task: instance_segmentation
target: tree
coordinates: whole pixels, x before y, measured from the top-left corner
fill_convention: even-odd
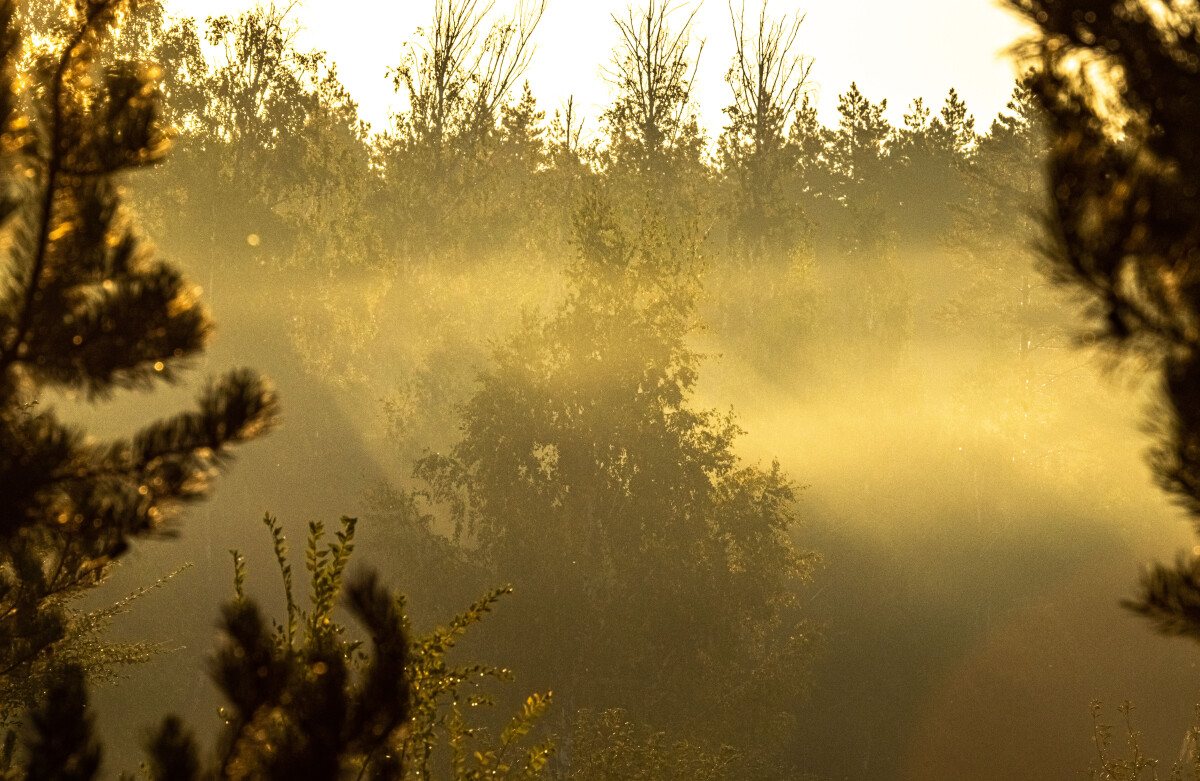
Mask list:
[[[888,143],[893,129],[883,113],[888,108],[886,99],[874,104],[852,83],[847,91],[838,96],[838,125],[827,132],[826,155],[837,183],[834,195],[847,207],[870,215],[875,218],[886,215],[883,194],[887,177],[887,163]]]
[[[808,579],[814,560],[793,543],[796,488],[779,467],[744,466],[732,450],[739,430],[731,416],[694,408],[691,402],[699,361],[685,341],[694,323],[696,247],[670,238],[651,217],[631,235],[603,202],[593,197],[576,219],[577,259],[570,268],[571,292],[553,317],[530,320],[497,354],[463,413],[461,438],[448,455],[430,455],[416,471],[458,530],[458,539],[499,579],[513,583],[519,620],[508,624],[504,651],[567,698],[567,709],[625,707],[639,720],[714,739],[767,749],[772,732],[801,691],[815,631],[805,622],[798,591]]]
[[[274,422],[276,399],[263,380],[242,369],[212,383],[195,411],[150,425],[130,438],[95,444],[36,403],[50,390],[102,399],[119,388],[151,386],[174,377],[182,361],[202,349],[211,326],[190,285],[167,263],[155,260],[120,201],[114,176],[156,162],[165,146],[154,82],[139,63],[101,58],[106,36],[127,5],[117,0],[78,5],[74,31],[53,55],[41,57],[31,86],[17,84],[14,67],[21,39],[12,2],[0,2],[0,114],[6,179],[2,208],[8,269],[0,304],[0,675],[8,693],[7,678],[42,672],[64,637],[61,603],[67,595],[100,581],[107,563],[123,553],[129,538],[161,531],[178,504],[203,497],[231,445],[259,435]],[[352,766],[360,778],[399,779],[403,774],[402,757],[391,748],[410,711],[407,637],[398,601],[367,574],[347,587],[350,609],[366,626],[374,653],[369,657],[341,638],[342,628],[330,620],[352,544],[352,523],[323,551],[320,528],[314,526],[308,552],[313,581],[313,610],[308,615],[295,610],[280,534],[275,538],[288,589],[288,621],[272,630],[242,592],[223,614],[228,641],[214,662],[214,674],[229,699],[226,740],[214,771],[205,773],[194,743],[178,719],[168,717],[149,743],[151,778],[178,781],[202,778],[336,779]],[[83,668],[67,655],[28,716],[28,737],[20,751],[10,728],[0,757],[5,778],[92,780],[100,767],[101,750],[92,735]],[[304,621],[303,646],[296,638]],[[70,652],[75,638],[60,646]]]
[[[975,120],[953,87],[936,117],[920,98],[913,101],[909,113],[904,114],[904,125],[896,129],[889,150],[894,170],[892,201],[896,202],[898,222],[906,228],[913,241],[944,231],[953,209],[965,196],[963,171],[974,153],[978,138],[975,128]]]
[[[364,641],[350,639],[334,613],[353,546],[354,520],[344,519],[335,541],[323,547],[323,525],[311,524],[305,564],[311,578],[310,609],[301,609],[294,598],[285,538],[274,519],[267,516],[286,596],[286,619],[270,626],[259,608],[244,595],[245,561],[234,550],[236,599],[223,610],[221,625],[227,639],[213,661],[212,674],[230,704],[220,712],[226,724],[215,760],[206,761],[180,718],[168,715],[147,742],[148,762],[143,767],[152,781],[195,781],[212,778],[333,781],[348,777],[399,780],[426,776],[408,774],[407,759],[420,753],[403,740],[415,703],[423,704],[426,719],[435,715],[440,696],[482,673],[471,669],[448,669],[441,659],[457,633],[445,629],[411,646],[419,656],[412,660],[402,601],[378,585],[373,575],[360,575],[345,586],[347,607],[368,632],[372,654],[364,652]],[[6,778],[90,780],[97,775],[102,751],[93,736],[81,670],[74,667],[65,669],[33,715],[22,775],[14,775],[10,751],[4,755]],[[516,717],[516,734],[503,744],[506,748],[524,736],[540,710]],[[490,603],[482,602],[460,620],[465,626],[474,622]],[[548,748],[533,748],[527,755],[543,762]],[[484,770],[500,770],[493,751],[493,761],[478,760]],[[427,739],[423,730],[412,743]],[[462,781],[482,775],[457,775]]]
[[[272,169],[277,172],[270,201],[273,215],[282,221],[289,239],[268,250],[283,265],[330,270],[342,266],[366,267],[383,265],[381,227],[374,214],[381,182],[372,165],[373,151],[369,125],[359,118],[357,105],[338,78],[336,67],[331,64],[308,74],[303,93],[295,99],[304,112],[304,120],[293,134],[293,146],[289,156],[276,149],[272,154]]]
[[[1151,461],[1159,481],[1195,518],[1200,519],[1200,274],[1195,258],[1200,251],[1200,80],[1200,12],[1187,3],[1147,4],[1090,0],[1015,0],[1011,4],[1037,27],[1027,50],[1037,64],[1030,85],[1046,116],[1050,146],[1048,161],[1049,219],[1048,256],[1058,280],[1086,298],[1091,326],[1109,347],[1142,357],[1162,378],[1161,401],[1156,416],[1160,439]],[[1174,565],[1156,565],[1144,574],[1138,596],[1126,604],[1151,619],[1161,632],[1200,639],[1200,557],[1182,555]]]
[[[1017,83],[1006,111],[997,117],[960,170],[963,198],[954,206],[951,227],[943,236],[944,246],[953,253],[954,262],[963,272],[961,285],[941,312],[941,319],[954,331],[970,334],[987,352],[988,382],[982,384],[988,397],[980,403],[993,411],[995,428],[1011,442],[1010,457],[1028,466],[1043,468],[1057,460],[1035,443],[1057,412],[1058,402],[1080,391],[1071,381],[1079,374],[1080,355],[1071,351],[1071,319],[1064,309],[1063,293],[1041,274],[1037,247],[1045,228],[1040,212],[1047,198],[1045,171],[1047,148],[1043,121],[1027,84]]]
[[[294,4],[280,9],[273,4],[240,14],[206,19],[204,41],[220,53],[195,79],[202,99],[199,112],[182,129],[184,139],[179,160],[173,166],[175,191],[185,208],[184,236],[192,215],[203,215],[205,223],[222,225],[221,235],[232,238],[227,244],[213,235],[203,236],[226,252],[246,250],[247,244],[278,262],[323,265],[364,263],[373,253],[372,228],[365,216],[375,185],[366,123],[359,121],[357,106],[337,78],[336,68],[321,51],[299,51],[294,43],[300,26],[289,17]]]
[[[288,593],[288,619],[269,628],[259,608],[242,593],[239,557],[238,598],[224,608],[221,623],[227,638],[213,662],[213,677],[230,703],[222,712],[226,724],[217,761],[204,771],[195,742],[178,717],[168,716],[148,743],[150,776],[155,781],[186,781],[209,778],[333,781],[354,772],[355,777],[398,781],[404,777],[403,756],[396,749],[397,736],[410,717],[408,642],[398,601],[369,574],[360,575],[346,586],[346,605],[368,632],[373,652],[368,656],[360,650],[361,642],[344,639],[344,627],[330,618],[342,585],[342,574],[350,552],[352,536],[339,532],[338,541],[320,550],[321,530],[315,527],[310,537],[307,562],[312,576],[312,613],[299,612],[290,593],[290,571],[281,557]],[[276,536],[277,553],[283,538]]]
[[[791,20],[769,20],[764,0],[754,33],[747,32],[744,3],[736,13],[732,1],[729,6],[735,44],[734,60],[725,78],[733,93],[733,102],[723,110],[730,120],[717,142],[723,173],[731,182],[732,231],[736,242],[757,256],[777,247],[785,258],[803,236],[804,216],[786,196],[783,187],[794,164],[787,141],[787,122],[801,106],[813,61],[796,52],[796,41],[804,16],[798,15]]]
[[[787,139],[789,154],[794,161],[794,167],[784,187],[789,200],[799,204],[814,229],[820,229],[827,233],[835,227],[841,207],[836,200],[835,178],[826,141],[829,132],[821,125],[812,95],[805,94],[790,120]],[[815,243],[830,244],[829,240],[819,240],[814,236]]]
[[[267,383],[250,370],[237,370],[211,382],[194,410],[149,425],[128,438],[95,443],[40,402],[54,392],[96,400],[123,388],[147,388],[175,378],[181,365],[204,347],[212,326],[192,287],[172,265],[156,259],[121,202],[116,176],[157,162],[167,142],[159,120],[159,98],[148,71],[134,62],[106,61],[100,56],[107,32],[124,6],[116,0],[81,5],[72,34],[55,54],[39,58],[29,86],[19,86],[14,71],[20,38],[12,2],[0,3],[0,48],[5,194],[0,214],[5,234],[6,265],[0,310],[0,676],[17,679],[40,669],[65,633],[63,600],[102,579],[106,565],[126,549],[129,538],[161,532],[179,505],[206,495],[215,470],[229,458],[230,446],[261,436],[275,420],[276,398]]]
[[[547,741],[525,746],[529,734],[550,704],[550,695],[531,695],[496,736],[467,718],[466,710],[490,702],[481,683],[512,678],[508,671],[488,665],[453,665],[446,658],[466,631],[483,619],[507,589],[494,589],[446,624],[418,637],[405,614],[406,600],[379,587],[371,575],[345,579],[354,548],[356,520],[343,517],[333,540],[326,543],[324,524],[309,523],[303,567],[308,576],[308,607],[296,598],[286,538],[278,521],[269,514],[263,518],[273,542],[284,591],[285,617],[270,624],[245,593],[246,561],[233,550],[235,600],[224,609],[222,624],[228,639],[213,663],[213,675],[230,705],[221,711],[226,722],[217,759],[201,774],[200,752],[178,718],[167,717],[149,743],[151,777],[157,781],[184,781],[201,778],[308,779],[326,781],[347,777],[420,781],[439,776],[434,760],[444,760],[455,781],[539,777],[554,747]],[[373,653],[368,655],[334,610],[344,589],[348,608],[366,627]]]
[[[415,139],[425,143],[437,158],[456,137],[490,133],[509,94],[527,68],[533,52],[531,40],[546,8],[545,1],[518,6],[514,19],[501,18],[494,23],[487,35],[481,37],[485,20],[494,7],[494,2],[478,0],[437,0],[434,9],[434,17],[421,45],[409,49],[402,63],[390,72],[397,92],[404,91],[409,101],[409,111],[398,117],[398,125]]]
[[[512,234],[511,205],[488,181],[497,142],[512,138],[513,119],[524,116],[525,141],[536,141],[537,155],[527,158],[518,180],[527,183],[536,170],[536,161],[541,152],[539,121],[528,91],[511,107],[509,98],[526,70],[534,51],[532,39],[546,7],[545,0],[518,4],[511,18],[499,17],[489,28],[485,25],[496,4],[491,0],[436,0],[430,25],[420,32],[424,40],[408,46],[400,64],[389,71],[396,91],[407,99],[408,109],[397,115],[379,147],[385,170],[385,186],[397,250],[404,256],[434,254],[487,240],[494,228],[501,225],[504,234]]]
[[[840,205],[838,237],[851,287],[856,291],[846,301],[846,310],[835,314],[835,319],[849,325],[848,333],[864,338],[874,351],[870,358],[887,366],[892,365],[911,332],[911,296],[903,269],[896,256],[897,241],[894,228],[894,205],[889,200],[893,170],[889,154],[892,129],[884,114],[888,102],[873,103],[852,83],[848,91],[838,97],[839,123],[825,132],[825,156],[831,176],[830,194]]]
[[[686,13],[677,29],[672,26],[672,17],[679,8],[668,0],[649,0],[642,10],[631,7],[624,16],[612,15],[621,37],[605,75],[615,91],[614,102],[601,116],[607,143],[600,153],[600,164],[618,202],[628,203],[630,217],[651,207],[677,227],[696,217],[700,209],[706,172],[701,160],[704,142],[694,103],[694,79],[703,43],[692,54],[692,27],[698,8]]]
[[[548,165],[546,173],[548,180],[545,192],[545,204],[559,204],[560,208],[546,211],[542,235],[548,240],[547,244],[559,252],[570,244],[572,216],[584,193],[598,186],[599,177],[593,163],[598,157],[597,140],[583,141],[584,118],[579,115],[579,110],[572,95],[555,111],[548,131],[545,157]]]

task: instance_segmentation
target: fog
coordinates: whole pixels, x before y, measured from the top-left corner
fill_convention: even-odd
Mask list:
[[[1146,755],[1176,761],[1195,717],[1197,663],[1188,641],[1164,639],[1119,603],[1134,592],[1140,566],[1193,547],[1189,517],[1158,488],[1147,460],[1159,382],[1145,359],[1106,350],[1088,300],[1050,280],[1041,215],[1045,208],[1043,121],[1021,83],[1001,116],[978,116],[953,93],[910,106],[902,124],[883,117],[882,98],[842,84],[838,118],[820,122],[792,65],[803,38],[765,65],[782,73],[775,92],[755,102],[734,82],[727,127],[700,127],[690,77],[686,12],[654,7],[629,23],[663,26],[662,112],[631,82],[617,82],[596,141],[580,141],[571,117],[545,110],[521,80],[521,34],[536,36],[536,13],[519,19],[507,50],[482,34],[446,77],[458,97],[435,113],[436,57],[413,56],[394,77],[411,102],[384,135],[367,133],[329,63],[299,57],[285,32],[299,21],[264,10],[210,30],[227,57],[172,72],[188,28],[152,12],[117,41],[162,63],[167,116],[178,132],[165,162],[120,180],[142,232],[200,288],[218,330],[175,385],[93,403],[60,392],[38,399],[102,440],[187,407],[209,376],[239,365],[261,370],[279,391],[280,426],[237,450],[205,500],[184,506],[159,535],[139,538],[80,605],[99,609],[187,564],[191,566],[131,604],[106,637],[160,643],[167,649],[92,691],[108,776],[140,763],[147,735],[165,713],[180,713],[207,747],[219,738],[223,698],[207,671],[220,642],[220,606],[234,597],[233,549],[246,559],[245,592],[280,622],[287,612],[265,513],[277,517],[288,541],[299,596],[308,597],[303,555],[310,522],[357,517],[351,569],[372,569],[401,594],[418,635],[446,622],[491,588],[512,587],[450,654],[457,663],[506,667],[513,679],[480,683],[496,704],[464,709],[493,735],[531,693],[554,693],[530,734],[556,743],[544,778],[1051,779],[1084,773],[1098,761],[1091,701],[1103,701],[1102,722],[1119,723],[1118,704],[1129,700]],[[616,69],[639,62],[613,26]],[[268,42],[258,53],[237,54],[257,29]],[[612,758],[658,763],[639,776]]]
[[[1174,758],[1192,716],[1191,681],[1197,669],[1189,644],[1156,638],[1116,603],[1130,592],[1139,564],[1190,544],[1186,521],[1154,487],[1140,456],[1149,442],[1139,427],[1147,396],[1079,351],[1065,351],[1064,363],[1084,366],[1074,391],[1056,400],[1055,417],[1025,439],[1027,451],[1059,456],[1052,467],[1014,461],[1012,440],[987,422],[1011,414],[1010,401],[984,384],[971,389],[971,373],[1004,370],[991,354],[930,329],[885,376],[821,383],[821,365],[784,373],[737,358],[735,347],[711,329],[696,340],[705,354],[698,404],[734,408],[744,430],[737,452],[751,463],[775,458],[803,484],[797,540],[822,558],[804,598],[807,612],[823,621],[826,638],[811,675],[811,695],[798,704],[792,749],[800,767],[829,778],[1005,778],[1036,765],[1038,777],[1064,776],[1087,766],[1092,753],[1089,701],[1138,702],[1137,719],[1156,755]],[[205,361],[215,365],[254,364],[273,377],[287,406],[281,430],[243,450],[212,499],[186,513],[175,540],[139,543],[92,602],[103,604],[188,562],[194,565],[121,619],[116,633],[181,646],[97,693],[118,767],[137,759],[141,736],[131,722],[149,727],[162,711],[182,710],[202,725],[221,703],[201,669],[214,644],[215,606],[231,594],[232,571],[227,549],[238,548],[249,558],[251,589],[270,603],[279,601],[269,539],[257,525],[264,510],[278,515],[296,541],[309,521],[349,514],[363,517],[361,559],[380,566],[399,587],[427,595],[443,592],[450,609],[477,596],[469,588],[439,581],[421,583],[392,563],[386,530],[376,529],[368,496],[383,480],[407,486],[412,453],[452,440],[453,407],[470,397],[473,376],[487,361],[488,339],[463,337],[515,328],[521,306],[542,306],[561,284],[550,270],[539,280],[487,265],[468,274],[422,273],[420,287],[445,296],[433,305],[393,283],[374,311],[379,334],[353,359],[374,382],[342,383],[306,371],[284,321],[254,303],[306,297],[331,283],[265,274],[240,288],[212,277],[206,296],[222,328]],[[419,445],[394,441],[381,389],[414,383],[414,377],[451,387],[430,414],[447,422],[411,427],[425,435]],[[159,392],[151,402],[110,407],[93,424],[98,433],[179,405]],[[448,354],[445,379],[418,375],[431,357]],[[347,297],[371,295],[378,287],[354,279],[340,292]],[[442,617],[414,601],[413,608],[430,620]],[[924,262],[946,263],[944,254],[931,250]],[[788,343],[790,335],[763,333],[763,338]],[[487,644],[487,624],[480,628],[481,655]],[[503,603],[490,623],[506,619]]]

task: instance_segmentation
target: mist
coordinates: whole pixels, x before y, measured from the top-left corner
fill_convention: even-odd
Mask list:
[[[1125,746],[1119,705],[1127,700],[1146,756],[1188,759],[1198,666],[1189,640],[1161,637],[1127,607],[1143,565],[1194,549],[1190,515],[1164,491],[1147,455],[1163,443],[1164,391],[1153,359],[1106,342],[1104,313],[1060,272],[1048,236],[1050,134],[1029,78],[1017,82],[1004,112],[977,117],[956,91],[915,101],[893,122],[885,98],[841,84],[836,117],[817,114],[801,16],[732,7],[724,125],[704,125],[693,10],[651,2],[612,17],[611,102],[590,116],[572,103],[546,107],[528,73],[545,4],[506,7],[444,0],[385,76],[403,107],[385,127],[369,128],[329,56],[296,47],[305,10],[270,7],[199,21],[146,1],[119,17],[97,63],[153,62],[171,148],[156,166],[117,174],[120,196],[154,253],[180,268],[217,326],[202,352],[179,357],[176,382],[109,395],[50,388],[33,401],[100,441],[185,409],[213,375],[245,365],[269,377],[281,405],[277,428],[221,457],[162,526],[135,536],[73,607],[99,610],[166,577],[117,617],[103,642],[157,643],[147,662],[123,665],[90,690],[107,778],[141,763],[148,737],[166,713],[180,714],[209,756],[232,723],[216,656],[230,634],[220,606],[250,599],[271,619],[281,647],[300,655],[310,603],[341,556],[403,596],[411,725],[389,737],[410,778],[461,778],[467,762],[489,762],[510,749],[513,777],[569,779],[1051,779],[1086,773]],[[48,49],[61,44],[62,8],[32,1],[22,17]],[[1112,748],[1096,742],[1100,724],[1117,724]]]

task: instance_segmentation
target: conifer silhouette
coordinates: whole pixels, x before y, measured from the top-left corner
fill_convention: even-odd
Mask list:
[[[1046,116],[1049,136],[1049,257],[1060,280],[1087,297],[1096,334],[1118,350],[1134,353],[1163,378],[1162,402],[1154,418],[1160,440],[1151,458],[1159,482],[1200,522],[1200,263],[1200,192],[1200,13],[1193,4],[1173,2],[1155,6],[1111,0],[1011,0],[1012,5],[1039,28],[1028,48],[1038,65],[1029,82]],[[1156,565],[1143,576],[1139,595],[1126,605],[1151,619],[1162,633],[1200,639],[1200,557],[1184,554],[1174,565]]]
[[[263,434],[276,419],[276,397],[267,383],[251,370],[234,370],[208,384],[195,409],[152,423],[128,437],[100,443],[61,421],[49,403],[56,397],[104,399],[120,389],[144,389],[175,379],[188,358],[203,349],[213,326],[193,287],[171,264],[157,259],[122,202],[117,176],[157,163],[167,148],[168,132],[161,124],[155,69],[103,55],[106,38],[127,8],[121,0],[90,0],[76,4],[74,26],[58,51],[37,57],[27,73],[16,72],[22,43],[14,0],[0,0],[0,225],[4,262],[0,269],[0,682],[41,674],[54,665],[54,647],[64,636],[63,600],[100,581],[106,565],[125,550],[130,538],[160,532],[180,504],[203,497],[233,445]],[[80,671],[57,674],[47,709],[34,723],[79,728],[79,759],[73,766],[34,772],[40,745],[68,761],[56,738],[32,742],[31,777],[86,778],[93,763],[83,718],[84,686]]]
[[[166,148],[153,69],[103,56],[106,37],[127,9],[121,0],[91,0],[76,6],[76,26],[56,54],[39,57],[28,86],[17,79],[14,64],[21,48],[13,0],[0,0],[0,147],[5,165],[2,210],[7,266],[0,306],[0,678],[41,674],[46,686],[29,688],[30,712],[25,739],[18,751],[16,727],[9,728],[0,762],[3,778],[92,780],[100,769],[101,749],[93,736],[82,667],[55,664],[54,648],[67,631],[61,608],[65,598],[100,580],[106,564],[125,551],[129,538],[159,532],[179,504],[203,497],[232,445],[259,436],[276,420],[276,398],[266,382],[249,370],[236,370],[208,384],[195,410],[150,424],[130,437],[100,444],[61,422],[43,401],[50,392],[98,400],[121,388],[146,388],[174,378],[182,362],[203,348],[212,326],[193,289],[173,266],[155,259],[122,206],[116,175],[157,162]],[[304,646],[295,646],[293,621],[283,633],[241,594],[222,611],[226,642],[213,663],[213,675],[227,699],[225,739],[215,763],[204,763],[189,732],[178,718],[168,716],[148,743],[148,771],[154,779],[240,778],[333,781],[353,766],[358,778],[396,779],[404,770],[393,740],[409,716],[408,644],[398,600],[367,573],[346,585],[348,609],[363,624],[374,652],[368,659],[328,618],[350,547],[341,534],[332,559],[313,588],[325,617],[306,628]]]

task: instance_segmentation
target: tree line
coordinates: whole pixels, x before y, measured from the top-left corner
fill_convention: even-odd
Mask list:
[[[171,223],[171,234],[216,242],[229,258],[253,251],[280,263],[328,267],[361,264],[403,265],[428,260],[452,264],[499,252],[557,254],[569,238],[571,216],[579,194],[602,186],[633,212],[648,202],[672,209],[675,222],[694,221],[708,243],[726,254],[783,259],[813,241],[851,254],[876,255],[881,242],[936,236],[955,222],[949,204],[1005,196],[997,191],[1020,177],[1038,180],[1038,139],[1027,91],[1018,86],[1011,107],[982,132],[954,89],[937,110],[916,99],[896,127],[886,117],[887,100],[873,101],[852,84],[839,98],[836,122],[824,127],[816,114],[799,17],[772,18],[765,4],[756,16],[731,5],[731,30],[737,52],[725,76],[731,91],[724,128],[702,128],[695,99],[695,68],[702,48],[692,32],[693,12],[656,1],[614,17],[614,57],[603,69],[614,95],[587,135],[579,108],[570,99],[548,116],[523,76],[532,56],[544,3],[523,4],[506,16],[478,0],[438,0],[418,39],[405,44],[389,76],[403,107],[382,130],[368,128],[327,54],[296,48],[297,22],[276,6],[202,20],[169,16],[161,2],[142,3],[120,29],[115,51],[158,63],[175,149],[141,208]],[[59,3],[31,3],[31,24],[52,34]],[[193,234],[212,224],[221,226],[219,236]]]
[[[531,593],[499,646],[558,683],[583,732],[565,743],[579,778],[603,771],[612,752],[660,761],[632,723],[660,725],[699,741],[709,777],[749,777],[750,758],[716,774],[730,748],[768,760],[763,777],[777,776],[817,632],[804,618],[802,594],[815,562],[795,541],[797,485],[777,467],[748,466],[735,455],[736,421],[694,404],[699,359],[686,341],[697,322],[699,268],[787,270],[815,254],[847,276],[846,320],[891,353],[912,318],[902,248],[938,235],[963,260],[972,289],[949,306],[1010,325],[988,333],[1022,357],[1048,338],[1036,282],[1017,272],[1011,247],[1039,234],[1028,208],[1046,194],[1040,167],[1053,150],[1060,175],[1082,182],[1088,167],[1042,138],[1070,123],[1044,125],[1033,106],[1061,107],[1045,70],[1018,85],[1008,109],[982,134],[954,91],[936,113],[916,100],[898,128],[853,85],[840,98],[836,127],[821,126],[806,87],[808,62],[796,51],[800,21],[730,13],[737,44],[726,125],[711,154],[693,102],[696,51],[687,14],[655,2],[615,19],[618,42],[608,71],[616,96],[588,141],[570,102],[547,122],[528,85],[517,91],[544,4],[489,24],[487,3],[439,1],[432,26],[389,75],[409,105],[383,133],[372,135],[324,54],[298,51],[287,12],[272,8],[204,21],[170,18],[159,4],[98,0],[60,18],[59,4],[30,2],[24,14],[33,42],[22,51],[13,4],[2,4],[8,223],[13,274],[0,305],[0,505],[3,509],[4,676],[27,684],[5,694],[24,706],[53,690],[21,751],[13,730],[4,759],[14,777],[92,778],[99,761],[83,703],[84,671],[53,657],[69,634],[63,600],[94,582],[132,537],[159,532],[173,507],[202,496],[230,446],[268,430],[277,412],[271,387],[246,370],[218,379],[192,411],[102,446],[85,439],[37,404],[50,387],[93,397],[159,382],[203,347],[211,325],[178,271],[152,258],[125,210],[120,175],[158,160],[170,138],[173,160],[132,196],[156,229],[233,263],[260,258],[275,268],[360,266],[401,271],[418,263],[463,264],[482,254],[567,259],[564,300],[501,343],[462,415],[457,444],[417,463],[418,489],[389,497],[395,524],[421,554],[463,579],[512,579]],[[404,730],[422,706],[447,725],[455,758],[470,734],[451,704],[429,705],[468,674],[446,669],[439,655],[496,600],[495,591],[440,634],[414,643],[400,601],[369,576],[341,585],[354,531],[349,523],[328,547],[315,526],[307,548],[314,606],[301,612],[289,592],[286,619],[273,628],[240,588],[221,618],[227,638],[214,669],[232,704],[215,774],[233,777],[334,778],[352,771],[396,779],[418,764]],[[1167,336],[1171,283],[1145,302],[1119,290],[1079,252],[1068,266],[1108,299],[1113,335]],[[152,776],[202,778],[204,764],[179,720],[165,720],[151,741]],[[1142,609],[1185,634],[1191,574],[1182,567],[1149,578]],[[1163,456],[1167,484],[1187,496],[1189,452],[1179,430]],[[331,600],[344,591],[371,644],[348,640],[330,618]],[[501,743],[520,741],[547,704],[532,696]],[[519,773],[551,771],[541,743],[528,750]],[[498,750],[462,776],[483,778]],[[1186,355],[1171,387],[1184,400]],[[28,92],[13,77],[18,67],[36,75]],[[278,564],[291,577],[277,525]],[[445,520],[455,527],[451,538],[432,531]]]

